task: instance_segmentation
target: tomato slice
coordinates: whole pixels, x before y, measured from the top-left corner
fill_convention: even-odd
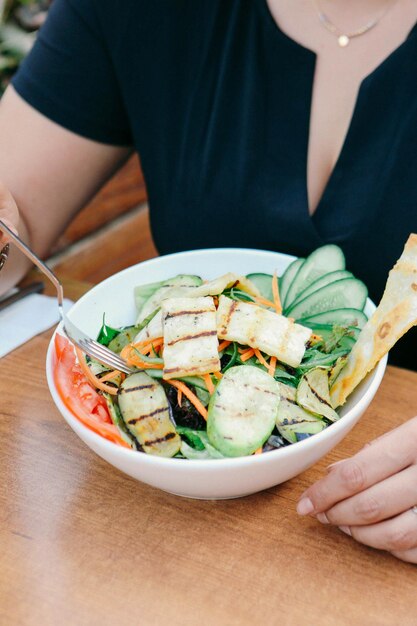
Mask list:
[[[87,380],[77,363],[72,344],[64,337],[56,333],[55,338],[56,362],[54,372],[55,383],[60,396],[66,407],[86,426],[107,439],[125,447],[130,447],[120,436],[118,430],[112,423],[105,400],[92,386]]]

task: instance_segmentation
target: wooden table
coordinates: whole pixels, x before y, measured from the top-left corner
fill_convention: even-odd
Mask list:
[[[417,374],[390,367],[370,409],[343,443],[312,469],[285,484],[243,499],[224,501],[194,501],[169,495],[128,478],[93,454],[66,425],[49,396],[44,373],[45,354],[51,332],[43,334],[0,361],[0,425],[1,471],[0,494],[1,541],[0,556],[0,622],[1,626],[98,625],[164,626],[168,625],[231,626],[235,625],[346,626],[417,625],[417,567],[401,562],[386,554],[361,546],[336,529],[322,526],[313,519],[300,519],[294,510],[301,491],[324,473],[326,465],[357,451],[366,442],[414,415],[417,405]],[[71,298],[80,295],[85,286],[75,283],[66,285],[66,292]]]

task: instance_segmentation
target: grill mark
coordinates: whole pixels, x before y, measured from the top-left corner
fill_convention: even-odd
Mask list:
[[[199,315],[201,314],[214,312],[214,309],[209,308],[211,309],[189,310],[184,310],[176,312],[166,314],[164,319],[167,320],[171,318],[180,316],[185,315]]]
[[[134,387],[126,388],[120,388],[119,390],[119,394],[126,393],[128,393],[145,389],[151,389],[156,388],[156,385],[152,383],[153,384],[139,385]]]
[[[294,405],[298,405],[295,399],[290,398],[285,396],[280,396],[280,399]]]
[[[164,407],[155,410],[150,413],[142,415],[137,418],[134,418],[127,421],[128,424],[133,425],[140,421],[141,421],[147,418],[152,417],[156,415],[164,412],[169,411],[168,407]]]
[[[223,335],[227,332],[227,328],[230,323],[231,319],[232,316],[238,304],[236,300],[234,300],[230,306],[226,316],[222,324],[222,329],[221,331]]]
[[[320,403],[322,403],[327,406],[333,409],[333,408],[330,403],[320,396],[316,391],[310,384],[308,380],[307,379],[307,384],[314,396],[316,396]]]
[[[245,383],[241,386],[243,386],[243,388],[252,388],[257,390],[263,393],[269,394],[278,397],[280,397],[278,393],[266,389],[262,389],[256,385]],[[240,386],[240,383],[232,379],[231,378],[228,382],[232,383],[232,384]]]
[[[170,432],[165,435],[165,436],[152,440],[150,440],[144,441],[143,446],[152,446],[156,444],[164,442],[169,440],[175,438],[176,434],[175,432]]]
[[[205,368],[211,364],[218,366],[219,360],[214,358],[212,359],[208,359],[202,363],[196,366],[190,367],[186,367],[186,368],[178,366],[176,367],[164,369],[164,374],[165,374],[183,371],[190,372],[200,370],[203,366],[204,364],[204,368]]]
[[[171,341],[167,343],[167,346],[172,346],[180,342],[185,341],[197,339],[201,337],[205,337],[217,335],[217,330],[212,330],[214,331],[204,331],[194,335],[187,335]]]
[[[223,411],[227,411],[227,416],[232,415],[234,416],[232,417],[241,417],[250,419],[255,415],[251,412],[235,412],[231,413],[230,409],[228,409],[223,405],[216,403],[215,406],[216,409],[220,409]]]

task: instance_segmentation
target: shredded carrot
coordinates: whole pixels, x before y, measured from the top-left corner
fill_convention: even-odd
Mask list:
[[[204,380],[208,390],[210,394],[213,394],[215,390],[215,388],[210,376],[208,373],[202,376],[202,377]]]
[[[273,275],[272,282],[272,291],[274,300],[274,304],[276,311],[278,314],[282,314],[282,307],[279,294],[278,281],[277,274],[275,270]]]
[[[140,353],[145,355],[148,353],[152,353],[153,351],[157,351],[163,344],[163,338],[159,338],[157,339],[151,340],[144,344],[145,345],[133,344],[133,347],[137,349]]]
[[[200,401],[194,393],[181,381],[175,380],[167,380],[165,381],[180,390],[194,406],[197,410],[203,417],[207,421],[208,414],[207,410]]]
[[[322,341],[323,337],[317,334],[313,333],[312,334],[310,338],[311,340],[316,341]]]
[[[213,372],[213,375],[219,380],[221,380],[223,376],[223,374],[219,371],[215,372]]]
[[[138,350],[132,344],[128,344],[128,345],[124,347],[120,353],[120,356],[128,362],[128,364],[134,365],[142,369],[163,369],[164,367],[162,363],[149,363],[144,361],[140,359],[139,355],[134,353],[132,354],[133,349]]]
[[[91,382],[94,387],[102,390],[112,395],[117,395],[117,388],[113,386],[107,385],[92,373],[86,362],[84,353],[80,349],[76,347],[75,349],[80,366],[87,379]]]
[[[105,382],[109,380],[112,380],[121,374],[121,372],[117,370],[114,370],[110,372],[99,378],[101,382]]]
[[[275,356],[272,356],[270,360],[268,369],[268,373],[273,377],[275,376],[276,367],[277,359]]]
[[[131,344],[135,346],[133,347],[138,347],[145,346],[152,343],[156,344],[156,342],[158,342],[162,343],[163,341],[163,337],[156,337],[154,338],[148,338],[145,340]]]
[[[254,352],[259,362],[263,365],[268,369],[269,369],[269,365],[265,358],[263,356],[259,349],[255,349]]]
[[[255,352],[253,349],[247,350],[245,354],[241,355],[240,359],[243,363],[244,362],[248,360],[253,356],[254,356]]]
[[[243,355],[244,355],[249,352],[253,351],[253,348],[249,347],[245,347],[247,348],[238,349],[239,352]]]
[[[164,369],[164,365],[161,363],[150,363],[143,361],[137,356],[133,355],[129,355],[126,359],[128,363],[142,369]]]
[[[254,455],[257,455],[262,454],[262,446],[258,448],[254,453]]]
[[[177,391],[177,403],[180,408],[182,405],[182,401],[183,393],[179,388]]]
[[[257,296],[259,297],[254,297],[255,303],[260,304],[266,306],[270,308],[276,308],[275,305],[275,303],[267,299]]]
[[[218,347],[218,351],[220,352],[227,348],[231,343],[231,341],[229,341],[225,340],[221,342]]]
[[[130,353],[132,345],[130,344],[128,344],[122,349],[120,353],[120,357],[126,360]]]

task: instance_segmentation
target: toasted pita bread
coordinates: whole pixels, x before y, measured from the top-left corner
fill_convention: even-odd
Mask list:
[[[348,357],[346,365],[342,370],[331,389],[331,400],[334,408],[344,404],[348,396],[365,376],[408,330],[417,323],[417,234],[411,234],[405,246],[403,253],[389,274],[384,293],[379,305],[360,333],[357,341]]]

